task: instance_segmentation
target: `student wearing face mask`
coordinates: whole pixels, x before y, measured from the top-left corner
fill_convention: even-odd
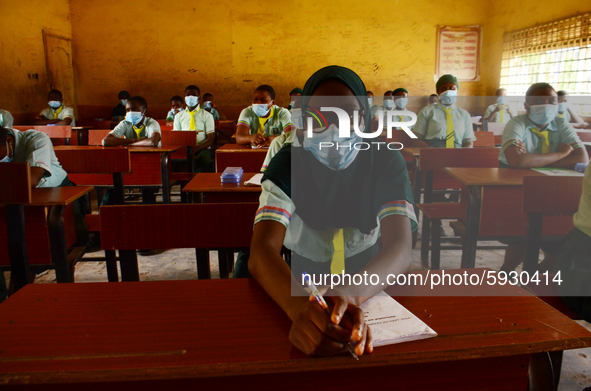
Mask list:
[[[368,103],[370,108],[371,114],[372,119],[373,119],[376,113],[379,108],[379,106],[373,103],[374,101],[374,95],[372,91],[367,91]]]
[[[292,90],[291,90],[289,95],[290,97],[290,104],[287,109],[291,112],[292,110],[295,106],[295,102],[296,98],[302,95],[303,91],[301,88],[300,88],[297,87]]]
[[[424,108],[418,113],[416,125],[413,130],[416,135],[426,144],[425,146],[448,148],[471,148],[475,139],[473,128],[470,115],[467,111],[456,106],[457,94],[459,88],[458,79],[449,73],[440,77],[436,84],[436,89],[439,96],[439,102]]]
[[[313,118],[313,136],[299,129],[292,136],[292,144],[283,148],[272,160],[263,178],[260,208],[256,214],[248,270],[266,292],[284,311],[292,323],[289,338],[296,348],[307,354],[328,356],[345,351],[348,341],[354,341],[357,355],[373,352],[371,330],[365,322],[360,306],[365,300],[381,291],[384,286],[338,287],[322,290],[332,311],[328,317],[316,302],[312,302],[301,286],[302,270],[310,273],[385,274],[405,273],[411,265],[411,232],[416,227],[411,190],[405,163],[400,153],[386,148],[352,149],[344,148],[327,154],[317,148],[320,142],[344,143],[363,140],[354,133],[345,139],[340,139],[338,125],[339,119],[327,114],[324,121],[313,115],[321,107],[336,106],[351,113],[358,112],[360,117],[351,117],[351,124],[363,132],[370,132],[371,114],[363,82],[352,70],[338,66],[329,66],[318,71],[310,77],[304,88],[302,107],[307,107],[304,119]],[[289,264],[281,257],[282,245],[291,250],[291,260]],[[334,106],[334,97],[339,97],[340,102]]]
[[[237,144],[250,144],[260,147],[268,147],[274,138],[284,133],[289,133],[291,130],[291,115],[289,111],[274,104],[275,92],[271,86],[267,85],[261,85],[255,90],[252,105],[242,110],[237,124],[236,137]]]
[[[404,114],[404,112],[409,112],[406,108],[408,101],[408,91],[404,88],[397,88],[392,93],[394,101],[394,112],[396,122],[406,122],[412,120],[410,116]],[[412,130],[415,126],[413,125],[408,127]],[[399,127],[395,127],[395,129],[402,129]]]
[[[10,112],[0,109],[0,127],[8,128],[12,128],[13,127],[14,119]]]
[[[183,106],[184,102],[183,98],[177,95],[176,95],[171,98],[171,109],[167,114],[166,121],[166,125],[171,127],[174,123],[174,119],[176,115],[177,114],[181,111],[183,110]]]
[[[173,128],[175,130],[192,130],[197,131],[197,145],[195,149],[196,156],[194,162],[194,172],[198,173],[203,172],[209,172],[211,163],[211,147],[215,138],[215,127],[214,118],[212,114],[206,110],[201,108],[199,104],[200,96],[200,91],[198,87],[194,85],[189,85],[185,90],[185,99],[186,109],[178,113],[175,117]]]
[[[44,109],[36,118],[35,125],[46,125],[50,124],[75,126],[74,112],[72,108],[63,105],[63,97],[61,91],[53,89],[48,94],[48,108]]]
[[[568,103],[568,93],[562,90],[557,92],[558,100],[558,118],[563,118],[566,122],[571,123],[572,126],[577,129],[581,129],[586,128],[589,124],[582,119],[576,112],[572,110]]]
[[[573,169],[577,163],[587,163],[589,159],[585,148],[574,129],[568,122],[556,119],[558,110],[557,95],[552,86],[546,83],[535,83],[526,91],[525,114],[514,117],[506,126],[503,135],[501,151],[499,156],[500,168],[529,168],[544,167],[567,168]],[[525,253],[525,245],[523,239],[503,240],[508,246],[506,250],[504,263],[501,270],[508,272],[512,271],[523,261]],[[542,249],[546,255],[547,260],[550,264],[560,250],[560,246],[555,242],[542,242]]]
[[[495,104],[491,105],[486,109],[483,119],[485,119],[489,122],[503,123],[507,123],[513,118],[513,114],[508,106],[506,96],[507,94],[505,89],[501,88],[496,91],[497,101]]]
[[[430,105],[433,105],[439,102],[439,95],[435,94],[433,94],[429,96],[428,100]]]
[[[214,98],[212,94],[211,93],[207,93],[203,95],[203,109],[207,111],[213,116],[214,120],[218,120],[220,119],[220,115],[218,111],[215,106],[215,104],[213,100]]]
[[[112,111],[111,116],[111,125],[114,127],[120,122],[125,119],[126,111],[126,106],[127,102],[130,97],[129,92],[123,90],[118,93],[118,98],[119,102]]]
[[[161,131],[159,123],[155,120],[145,115],[147,110],[147,102],[143,97],[137,96],[129,99],[126,103],[126,114],[125,119],[118,124],[102,141],[103,146],[108,147],[127,145],[140,146],[160,146],[161,142]],[[158,189],[147,188],[142,190],[143,197],[143,202],[147,204],[152,204],[156,203],[156,193]],[[108,189],[103,197],[101,205],[112,205],[114,201],[112,190]]]

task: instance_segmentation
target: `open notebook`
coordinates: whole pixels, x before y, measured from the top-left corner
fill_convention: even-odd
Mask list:
[[[376,295],[361,305],[365,315],[367,323],[371,328],[374,341],[372,346],[381,346],[398,343],[429,338],[436,337],[437,333],[399,303],[383,291]]]

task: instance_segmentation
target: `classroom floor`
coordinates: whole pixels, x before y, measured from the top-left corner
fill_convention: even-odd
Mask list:
[[[197,279],[195,256],[194,249],[175,249],[173,250],[162,250],[153,255],[147,256],[138,256],[140,275],[140,280],[144,281],[157,280],[186,280]],[[581,390],[591,386],[591,348],[569,350],[564,353],[562,371],[559,391]],[[105,262],[81,262],[76,265],[75,278],[76,283],[93,282],[107,282]],[[479,250],[477,254],[476,267],[488,267],[498,271],[503,263],[504,250]],[[458,269],[460,264],[461,251],[445,250],[441,252],[441,269]],[[49,270],[37,276],[35,283],[56,283],[54,270]],[[412,271],[421,270],[420,255],[420,240],[412,252],[413,263],[411,267]],[[217,253],[212,251],[210,255],[211,278],[219,278],[219,273]],[[101,251],[85,255],[85,258],[103,257],[104,253]],[[451,228],[444,221],[444,229],[449,236],[453,235]],[[580,324],[591,331],[591,324],[579,320]],[[499,242],[479,242],[479,245],[499,245]],[[6,276],[8,282],[9,275],[7,271]],[[172,202],[180,202],[174,198]],[[92,210],[96,210],[96,202]]]

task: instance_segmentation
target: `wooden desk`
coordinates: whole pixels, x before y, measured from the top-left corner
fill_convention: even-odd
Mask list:
[[[94,127],[90,126],[76,126],[71,128],[73,133],[74,131],[76,134],[77,145],[88,145],[88,131]]]
[[[261,191],[261,186],[244,186],[244,182],[249,180],[257,173],[244,173],[242,181],[238,184],[221,184],[221,173],[199,173],[183,188],[183,192],[196,193],[198,202],[203,203],[217,203],[240,202],[258,202]]]
[[[547,351],[580,348],[591,345],[591,333],[537,298],[516,287],[486,288],[510,296],[470,297],[475,287],[465,289],[463,297],[436,296],[417,296],[430,290],[426,287],[401,287],[388,292],[440,335],[436,338],[374,348],[374,354],[361,356],[358,362],[346,354],[333,357],[310,358],[295,349],[288,340],[290,320],[253,279],[220,280],[38,285],[29,285],[0,305],[0,318],[8,320],[0,323],[0,334],[3,338],[0,371],[0,385],[9,390],[23,384],[46,386],[61,390],[126,390],[138,388],[153,390],[165,388],[211,390],[238,389],[277,390],[278,384],[285,390],[304,390],[314,381],[314,388],[356,390],[370,383],[374,389],[389,389],[395,380],[398,389],[477,390],[524,390],[527,385],[527,371],[530,354]],[[49,337],[37,330],[66,330]]]
[[[153,147],[128,146],[127,148],[130,152],[131,168],[131,174],[123,174],[123,182],[125,187],[137,188],[138,187],[162,187],[163,193],[163,203],[170,203],[170,179],[171,167],[169,162],[171,153],[180,148],[179,146]],[[69,174],[70,180],[78,185],[91,185],[97,187],[104,187],[113,186],[113,177],[109,174]],[[55,146],[56,153],[61,150],[91,150],[107,148],[126,148],[124,147],[75,146]]]
[[[253,148],[249,145],[235,144],[226,144],[215,150],[216,172],[222,173],[227,167],[242,167],[245,172],[259,172],[262,166],[268,150],[268,148]]]
[[[523,193],[522,185],[524,176],[542,176],[546,175],[530,169],[488,168],[447,168],[443,170],[467,187],[460,200],[464,214],[461,219],[466,223],[466,237],[463,244],[462,261],[462,268],[475,264],[476,246],[478,238],[502,239],[504,237],[526,236],[527,230],[527,215],[523,210]],[[567,216],[548,217],[548,223],[544,228],[544,235],[550,236],[559,235],[572,226],[572,219]]]
[[[68,250],[76,241],[73,209],[69,207],[74,201],[90,192],[94,188],[86,186],[67,186],[69,187],[46,188],[32,189],[32,196],[31,203],[24,205],[24,216],[27,238],[26,247],[29,264],[36,265],[31,268],[38,272],[48,267],[42,265],[53,263],[55,266],[57,282],[71,282],[68,260]],[[0,266],[8,266],[8,245],[5,241],[7,236],[7,225],[1,221],[5,219],[5,213],[0,213],[0,255]]]

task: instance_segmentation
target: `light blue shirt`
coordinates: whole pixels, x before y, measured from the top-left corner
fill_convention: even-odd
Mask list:
[[[417,121],[413,130],[418,135],[426,140],[445,140],[447,135],[447,121],[445,107],[441,102],[436,104],[427,106],[420,111],[417,117]],[[456,148],[460,148],[464,142],[477,140],[474,133],[470,114],[465,110],[458,107],[453,103],[450,107],[452,108],[451,113],[455,132],[454,145]]]

